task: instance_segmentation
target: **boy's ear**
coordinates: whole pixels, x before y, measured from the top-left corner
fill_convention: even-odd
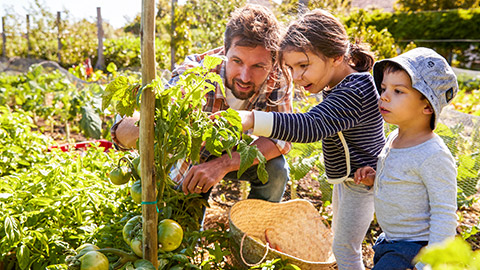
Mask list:
[[[433,109],[430,104],[426,104],[424,108],[423,113],[429,115],[427,114],[432,114],[434,113]]]

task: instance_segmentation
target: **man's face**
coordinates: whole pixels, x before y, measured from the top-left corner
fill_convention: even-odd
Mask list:
[[[235,45],[238,38],[234,38],[232,42],[232,46],[228,51],[226,55],[227,59],[226,66],[226,86],[230,89],[236,98],[244,100],[248,99],[263,86],[266,81],[268,76],[272,69],[273,64],[270,51],[261,46],[251,47],[239,46]]]

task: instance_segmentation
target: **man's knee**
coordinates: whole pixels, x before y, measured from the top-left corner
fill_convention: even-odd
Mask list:
[[[285,183],[289,180],[289,167],[287,162],[284,156],[282,155],[278,157],[267,161],[265,168],[269,175],[268,179],[273,181],[277,181]]]
[[[264,184],[258,179],[253,180],[255,181],[250,181],[251,185],[251,190],[249,196],[249,198],[261,199],[273,202],[278,202],[282,199],[287,183],[289,179],[289,169],[288,164],[283,156],[281,156],[274,159],[267,161],[265,168],[268,174],[268,181]]]

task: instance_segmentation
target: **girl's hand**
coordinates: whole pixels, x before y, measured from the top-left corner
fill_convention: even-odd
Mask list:
[[[254,114],[252,111],[240,110],[238,111],[237,111],[241,119],[242,127],[243,131],[249,130],[250,129],[254,127]],[[210,119],[215,119],[216,116],[220,116],[221,112],[222,111],[219,111],[214,113],[209,116]]]
[[[244,111],[236,111],[238,112],[241,119],[242,127],[243,131],[249,130],[250,129],[254,127],[254,113],[251,111],[246,111],[242,110]]]
[[[368,186],[372,186],[374,182],[376,174],[376,172],[372,167],[366,166],[365,167],[359,168],[354,174],[354,182],[357,184],[364,184]]]

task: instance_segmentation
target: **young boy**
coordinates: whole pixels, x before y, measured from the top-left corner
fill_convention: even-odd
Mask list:
[[[455,162],[449,150],[441,138],[433,132],[437,123],[442,109],[451,101],[458,91],[456,76],[444,58],[431,49],[425,48],[416,48],[397,57],[380,61],[374,65],[373,72],[376,87],[380,94],[379,109],[385,121],[399,127],[388,136],[386,144],[378,158],[377,171],[369,167],[363,167],[357,170],[354,177],[356,182],[374,186],[374,203],[377,220],[383,232],[378,238],[374,246],[374,269],[403,269],[414,268],[421,269],[425,266],[420,263],[414,264],[413,260],[422,247],[454,237],[456,232],[456,190],[456,173]]]

